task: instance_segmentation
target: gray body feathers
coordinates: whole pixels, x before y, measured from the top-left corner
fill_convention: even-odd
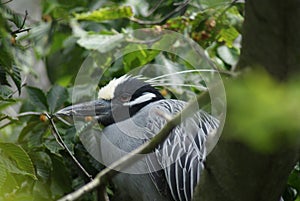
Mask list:
[[[200,173],[203,168],[203,162],[206,156],[205,142],[207,135],[217,129],[218,125],[218,120],[203,111],[200,110],[192,117],[183,122],[172,131],[166,141],[161,143],[153,153],[147,155],[141,160],[124,171],[128,173],[121,173],[115,177],[114,182],[117,186],[122,186],[121,192],[132,195],[131,197],[121,196],[127,200],[191,200],[194,188],[200,179]],[[151,103],[144,107],[137,113],[133,117],[106,127],[101,138],[101,149],[102,159],[107,166],[129,152],[135,149],[158,133],[167,121],[164,117],[157,112],[173,116],[184,108],[186,102],[170,99],[172,100],[162,100]]]

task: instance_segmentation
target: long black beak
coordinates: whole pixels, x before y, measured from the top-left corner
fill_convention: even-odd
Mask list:
[[[105,124],[109,124],[112,119],[111,102],[106,100],[100,99],[92,101],[76,104],[62,109],[55,113],[56,116],[80,117],[85,117],[89,116],[94,117],[98,119],[100,123]]]

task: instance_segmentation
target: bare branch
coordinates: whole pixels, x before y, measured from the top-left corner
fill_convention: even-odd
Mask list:
[[[154,136],[151,140],[145,143],[139,147],[121,158],[113,163],[108,167],[104,169],[96,176],[94,180],[83,186],[77,190],[65,196],[57,201],[73,201],[79,198],[86,193],[91,191],[99,186],[105,186],[109,180],[116,175],[122,170],[130,166],[136,162],[146,154],[151,152],[162,142],[167,138],[172,129],[178,125],[187,118],[195,114],[195,107],[201,104],[210,100],[208,92],[204,92],[195,99],[189,102],[187,106],[183,110],[170,120],[166,119],[167,121],[166,125],[162,128],[158,134]]]
[[[15,117],[11,116],[5,115],[4,116],[0,118],[0,121],[6,120],[10,120],[8,122],[0,126],[0,130],[1,129],[7,126],[16,121],[18,117],[26,116],[37,115],[41,115],[41,113],[39,112],[23,112],[25,113],[21,113]]]
[[[24,26],[28,15],[28,11],[26,9],[25,11],[25,15],[21,26],[20,29],[23,29]]]
[[[12,32],[11,31],[11,35],[14,35],[19,33],[26,32],[30,31],[31,28],[28,28],[24,29],[19,29]]]
[[[16,116],[19,117],[28,116],[35,115],[39,116],[43,113],[39,112],[23,112],[25,113],[21,113]]]

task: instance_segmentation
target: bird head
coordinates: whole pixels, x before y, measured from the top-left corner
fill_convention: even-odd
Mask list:
[[[61,116],[78,116],[82,117],[89,116],[96,116],[99,122],[100,123],[105,126],[112,124],[116,122],[122,121],[131,117],[135,114],[142,108],[148,104],[155,101],[159,100],[164,99],[160,92],[149,84],[135,77],[125,75],[123,76],[112,80],[105,86],[100,89],[98,93],[98,99],[93,101],[76,104],[68,107],[64,108],[56,113],[56,115]]]

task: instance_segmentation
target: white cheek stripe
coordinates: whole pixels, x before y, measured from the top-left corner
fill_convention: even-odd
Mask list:
[[[144,92],[146,93],[143,93],[143,95],[130,102],[125,103],[122,105],[126,106],[130,106],[130,107],[134,105],[140,104],[141,103],[146,102],[150,100],[155,97],[156,97],[156,95],[152,93],[148,92]]]

